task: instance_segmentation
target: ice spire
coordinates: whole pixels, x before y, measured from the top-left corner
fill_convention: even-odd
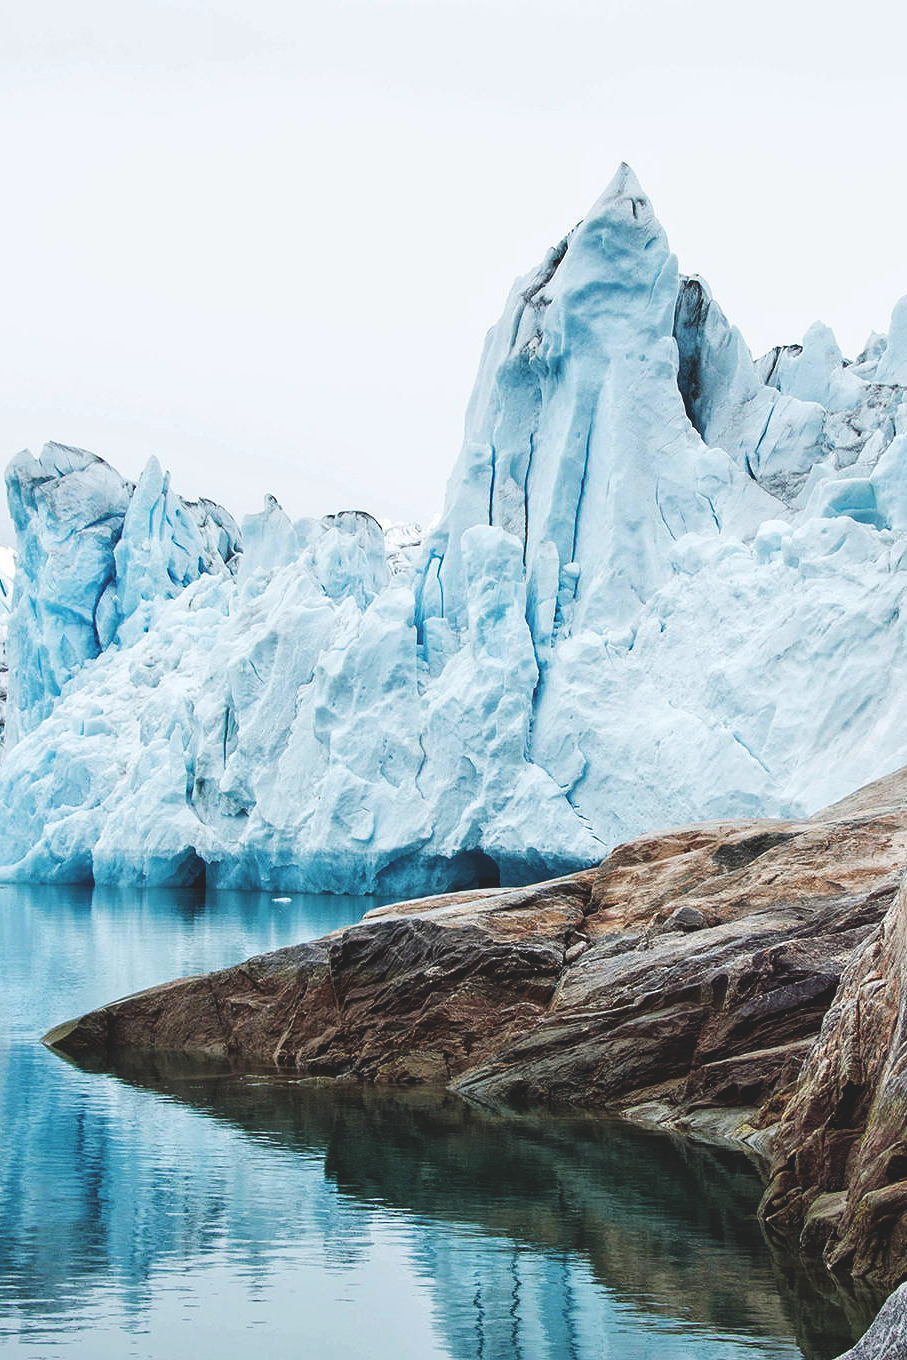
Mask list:
[[[690,530],[715,532],[723,491],[738,477],[728,458],[709,455],[689,425],[679,391],[673,328],[679,281],[677,264],[650,202],[632,169],[624,162],[586,216],[534,273],[516,282],[500,322],[489,336],[468,416],[463,452],[449,487],[444,518],[428,543],[421,603],[423,619],[442,615],[454,629],[462,628],[467,591],[458,543],[466,527],[482,522],[499,526],[520,539],[529,587],[529,611],[536,641],[542,650],[556,629],[583,620],[627,638],[632,615],[663,574],[666,549],[677,535]]]

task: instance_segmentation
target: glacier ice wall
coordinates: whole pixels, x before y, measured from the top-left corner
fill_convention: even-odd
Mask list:
[[[0,769],[0,876],[11,879],[188,882],[203,874],[217,886],[407,893],[553,874],[600,858],[614,843],[653,825],[749,813],[802,814],[907,761],[907,718],[899,701],[907,670],[907,302],[897,304],[888,336],[873,335],[852,364],[823,324],[756,361],[701,279],[682,277],[647,196],[624,166],[588,215],[511,293],[501,319],[488,335],[443,513],[423,542],[413,525],[388,532],[362,510],[293,522],[272,498],[241,529],[216,504],[183,502],[153,459],[135,488],[92,455],[54,445],[13,459],[7,477],[20,554],[10,623],[10,738]]]
[[[0,748],[5,738],[5,731],[8,696],[8,672],[7,649],[9,619],[12,603],[13,584],[15,573],[15,554],[11,549],[0,547]]]
[[[238,530],[230,515],[212,502],[186,503],[175,496],[154,457],[135,487],[102,460],[86,451],[49,443],[37,459],[25,450],[12,460],[6,472],[7,497],[18,541],[18,569],[15,576],[7,644],[11,675],[7,735],[9,745],[42,722],[75,672],[115,641],[128,620],[133,638],[147,626],[152,601],[173,596],[204,572],[230,569],[239,548]]]

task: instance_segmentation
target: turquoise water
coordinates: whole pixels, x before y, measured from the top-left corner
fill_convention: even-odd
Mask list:
[[[754,1218],[760,1183],[745,1160],[595,1118],[491,1117],[446,1096],[392,1095],[144,1065],[117,1076],[84,1072],[43,1049],[37,1039],[50,1025],[156,981],[225,965],[356,920],[374,900],[296,896],[286,904],[258,894],[0,887],[0,1353],[99,1360],[247,1360],[251,1356],[345,1360],[732,1360],[791,1357],[826,1360],[850,1344],[853,1332],[829,1286],[820,1293],[792,1263],[771,1259]]]

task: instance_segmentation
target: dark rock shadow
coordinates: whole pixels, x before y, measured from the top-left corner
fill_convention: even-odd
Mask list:
[[[237,1074],[220,1064],[132,1054],[119,1061],[112,1075],[232,1125],[245,1136],[322,1159],[325,1177],[354,1202],[391,1207],[424,1222],[453,1224],[547,1252],[579,1255],[618,1302],[717,1333],[795,1339],[807,1360],[831,1360],[860,1336],[880,1304],[878,1297],[846,1293],[846,1287],[766,1242],[755,1216],[762,1185],[756,1170],[743,1155],[593,1115],[491,1113],[450,1095],[425,1090],[389,1092],[351,1084],[274,1079],[272,1075]]]

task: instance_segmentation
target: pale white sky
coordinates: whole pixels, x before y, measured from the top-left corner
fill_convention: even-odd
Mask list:
[[[185,495],[209,494],[242,516],[272,490],[294,516],[353,506],[386,518],[429,517],[441,504],[485,330],[497,318],[508,288],[593,202],[622,158],[636,169],[687,272],[702,273],[756,352],[800,336],[817,317],[833,325],[846,352],[856,353],[871,328],[886,329],[892,303],[907,290],[905,10],[895,2],[656,0],[34,0],[0,0],[0,261],[0,457],[52,438],[92,449],[132,477],[155,452]]]

